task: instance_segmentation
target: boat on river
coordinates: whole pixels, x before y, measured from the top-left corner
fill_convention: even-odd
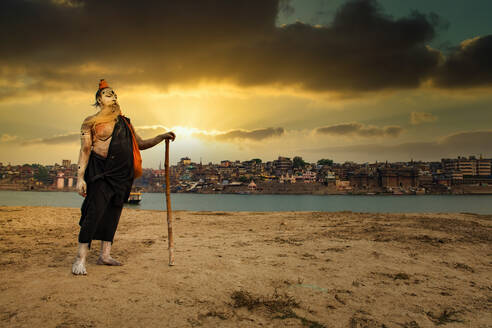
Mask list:
[[[139,204],[142,199],[142,193],[140,192],[131,192],[130,194],[127,202],[130,204]]]

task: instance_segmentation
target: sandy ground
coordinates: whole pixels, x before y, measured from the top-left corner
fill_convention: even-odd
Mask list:
[[[87,276],[73,276],[70,271],[77,245],[79,209],[39,207],[0,207],[0,327],[303,327],[492,327],[492,215],[462,214],[367,214],[348,212],[205,212],[175,211],[176,266],[168,267],[166,212],[124,209],[113,247],[113,257],[124,262],[122,267],[96,266],[100,242],[95,240],[89,259]]]

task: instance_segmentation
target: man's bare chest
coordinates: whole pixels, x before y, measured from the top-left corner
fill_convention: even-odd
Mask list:
[[[101,141],[106,141],[111,138],[114,128],[115,124],[114,122],[111,122],[107,123],[102,123],[96,124],[93,128],[93,130],[94,142]]]

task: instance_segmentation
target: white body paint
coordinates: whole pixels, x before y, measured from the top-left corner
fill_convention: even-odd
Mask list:
[[[88,244],[86,243],[79,243],[78,253],[74,263],[73,262],[72,269],[72,273],[76,275],[86,275],[87,273],[85,266],[86,262],[86,258],[88,253]]]

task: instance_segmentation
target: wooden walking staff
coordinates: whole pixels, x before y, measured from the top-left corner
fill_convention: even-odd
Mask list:
[[[171,206],[170,197],[170,188],[169,165],[169,139],[165,139],[165,168],[166,190],[166,202],[167,214],[168,234],[168,238],[169,260],[169,265],[172,266],[174,265],[174,243],[172,223],[173,223]]]

